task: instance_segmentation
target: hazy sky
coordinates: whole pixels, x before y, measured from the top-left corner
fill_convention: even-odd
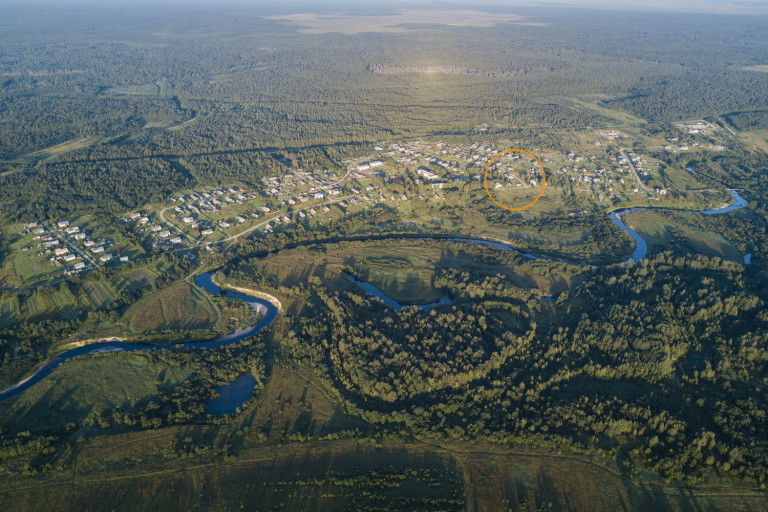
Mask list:
[[[157,6],[165,4],[178,6],[189,5],[210,7],[224,10],[227,5],[251,5],[275,8],[281,11],[307,12],[320,11],[341,11],[348,7],[352,10],[363,8],[370,12],[377,5],[391,9],[399,6],[408,7],[448,9],[465,9],[482,10],[483,6],[504,6],[512,10],[516,7],[566,7],[599,8],[614,10],[634,10],[668,12],[739,14],[757,14],[768,15],[768,0],[473,0],[327,0],[0,0],[0,10],[3,5],[44,4],[63,6],[70,5],[115,6],[122,4],[127,5]]]
[[[532,5],[565,6],[599,8],[686,12],[697,13],[707,12],[730,13],[759,13],[768,14],[768,0],[633,0],[523,0],[519,1],[487,0],[483,3],[499,5]]]

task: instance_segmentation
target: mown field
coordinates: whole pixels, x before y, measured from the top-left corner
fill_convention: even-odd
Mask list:
[[[64,284],[54,284],[19,293],[0,302],[0,327],[9,327],[18,322],[28,321],[33,322],[49,319],[73,320],[92,311],[104,310],[114,303],[120,293],[124,291],[133,291],[147,286],[154,282],[161,271],[167,268],[167,263],[157,262],[151,265],[136,268],[119,273],[108,280],[88,280],[79,286]]]
[[[182,330],[211,328],[216,325],[220,317],[218,309],[206,293],[185,282],[179,282],[160,291],[151,294],[129,308],[123,316],[126,327],[133,333],[160,331],[170,329]]]
[[[48,256],[39,255],[40,250],[32,247],[34,235],[28,234],[19,238],[11,237],[11,242],[8,253],[0,262],[0,287],[12,287],[31,286],[52,281],[61,276],[62,267],[53,265],[48,259],[52,254]],[[7,233],[5,225],[2,232]]]
[[[18,301],[16,297],[12,297],[4,300],[0,301],[0,329],[14,324],[18,314]]]

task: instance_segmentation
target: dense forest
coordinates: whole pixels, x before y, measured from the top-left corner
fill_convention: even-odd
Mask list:
[[[765,411],[762,387],[749,385],[764,380],[767,357],[762,341],[768,332],[764,290],[746,277],[743,265],[701,257],[685,257],[667,253],[633,266],[598,273],[556,302],[554,317],[530,290],[519,288],[503,277],[446,269],[434,282],[453,298],[453,304],[424,313],[416,307],[393,311],[359,292],[329,293],[320,285],[302,289],[304,308],[291,318],[292,326],[281,346],[290,359],[312,367],[345,393],[349,410],[388,431],[427,437],[440,435],[467,440],[483,437],[503,443],[518,442],[618,457],[629,472],[650,468],[665,477],[695,482],[716,472],[761,485],[767,480],[768,441],[761,432]],[[264,276],[248,274],[246,263],[242,270],[233,270],[229,278],[242,282],[257,282]],[[483,258],[494,257],[488,248]]]

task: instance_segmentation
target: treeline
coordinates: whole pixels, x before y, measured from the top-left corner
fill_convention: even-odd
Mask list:
[[[0,98],[0,159],[11,159],[75,139],[87,137],[112,137],[128,132],[135,132],[151,121],[161,120],[169,122],[184,120],[184,114],[178,110],[175,101],[135,97],[127,98],[111,98],[80,95],[70,97],[23,94],[15,97]]]
[[[768,128],[768,110],[754,110],[756,111],[738,112],[733,112],[723,116],[725,120],[739,130],[760,130]]]
[[[134,156],[153,154],[191,154],[225,150],[360,142],[460,131],[467,133],[479,125],[509,129],[520,126],[597,127],[617,122],[566,98],[598,94],[611,97],[604,105],[626,109],[651,121],[668,121],[708,115],[731,115],[736,126],[758,127],[768,85],[764,74],[742,71],[738,63],[758,63],[767,50],[761,25],[747,18],[731,19],[736,32],[720,25],[716,17],[699,16],[695,22],[707,30],[696,30],[681,16],[643,16],[653,32],[614,14],[547,13],[548,26],[517,27],[515,34],[496,26],[484,31],[438,27],[401,34],[361,34],[354,41],[323,34],[299,34],[265,21],[260,14],[242,12],[249,31],[216,13],[178,12],[163,22],[178,28],[173,39],[147,29],[147,19],[124,15],[125,43],[111,43],[112,32],[94,44],[78,29],[85,23],[99,34],[98,12],[63,25],[57,17],[48,34],[32,34],[24,27],[15,27],[17,38],[9,37],[0,64],[7,71],[0,103],[0,157],[10,158],[74,138],[94,135],[117,138],[111,148],[105,145],[82,150],[80,154]],[[473,69],[473,75],[418,74],[394,75],[370,73],[366,68],[380,65],[387,69]],[[188,35],[201,23],[216,23],[227,38]],[[52,51],[47,43],[31,44],[54,34],[61,45]],[[38,26],[51,25],[52,19],[37,19]]]
[[[188,156],[181,159],[180,163],[188,170],[198,184],[203,185],[219,185],[223,183],[238,182],[258,188],[262,188],[261,179],[265,176],[279,176],[285,172],[285,167],[265,152],[259,151],[247,151],[222,154],[216,154],[196,156]]]
[[[251,372],[256,382],[254,397],[262,389],[268,377],[268,371],[265,360],[268,355],[268,348],[264,341],[266,334],[260,334],[256,337],[246,339],[236,344],[207,349],[165,350],[148,352],[146,357],[165,365],[185,368],[193,373],[179,385],[152,399],[137,411],[107,411],[102,415],[101,426],[106,429],[114,425],[121,425],[130,427],[155,428],[204,420],[215,423],[228,422],[227,417],[217,418],[206,412],[205,406],[217,396],[214,388],[229,383],[245,372]]]
[[[162,201],[175,191],[195,185],[194,178],[158,158],[96,163],[91,162],[47,164],[24,171],[0,176],[0,215],[9,220],[38,221],[44,219],[54,219],[78,214],[100,212],[120,213],[147,203]]]

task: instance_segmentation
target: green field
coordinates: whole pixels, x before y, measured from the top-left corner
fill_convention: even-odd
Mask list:
[[[10,326],[16,321],[37,321],[45,319],[55,319],[74,320],[91,311],[108,309],[114,302],[120,292],[139,290],[152,284],[160,273],[168,268],[167,262],[159,261],[152,265],[140,267],[117,274],[109,280],[88,280],[80,286],[73,286],[56,284],[40,287],[16,297],[4,300],[0,309],[0,325]]]
[[[49,295],[40,290],[36,290],[23,302],[22,309],[23,315],[31,319],[41,319],[38,317],[43,317],[53,313],[53,304]]]
[[[384,292],[389,297],[403,304],[424,304],[437,301],[444,293],[433,286],[433,281],[439,270],[449,268],[482,273],[488,275],[505,274],[518,286],[525,288],[537,288],[545,295],[554,295],[570,289],[580,281],[584,268],[564,263],[544,262],[522,258],[513,253],[467,243],[405,239],[385,241],[333,243],[287,250],[260,260],[254,268],[267,276],[267,280],[289,288],[307,282],[310,276],[320,277],[331,290],[356,289],[344,275],[344,271],[349,271],[361,280],[369,282]]]
[[[0,382],[10,386],[71,347],[93,351],[99,342],[156,343],[155,350],[90,354],[70,360],[19,395],[0,401],[0,511],[236,511],[699,512],[768,510],[768,258],[768,17],[768,7],[743,1],[698,2],[696,12],[674,12],[660,2],[637,13],[608,4],[588,9],[574,1],[562,8],[499,2],[462,9],[450,2],[399,2],[381,7],[305,5],[300,12],[283,5],[169,5],[43,9],[14,1],[0,15]],[[513,212],[490,201],[483,174],[498,153],[514,147],[540,158],[548,186],[534,206]],[[543,182],[534,160],[506,155],[490,172],[491,196],[508,207],[521,207],[536,198]],[[257,334],[215,347],[190,344],[253,325],[259,316],[246,303],[196,287],[194,277],[210,270],[221,285],[278,297],[282,310]],[[232,383],[252,385],[254,390],[218,417],[208,405]],[[634,239],[609,219],[610,212],[637,206],[622,219],[648,242],[648,256],[631,263]],[[386,307],[348,277],[372,284],[401,305],[451,300],[435,308]],[[54,230],[65,219],[84,234],[45,244],[33,223]],[[729,203],[736,189],[749,204],[741,210],[712,216],[695,212]],[[85,250],[94,267],[75,273],[62,248]],[[465,237],[511,243],[518,251],[453,240]],[[247,200],[212,192],[235,187]]]
[[[47,148],[24,155],[22,158],[31,162],[36,163],[68,152],[75,151],[91,146],[101,139],[98,137],[84,137],[80,138],[74,139]]]
[[[50,297],[53,307],[52,313],[54,317],[70,320],[77,318],[80,314],[80,302],[67,287],[54,290],[56,291],[51,290]]]
[[[91,307],[96,310],[108,307],[115,298],[115,293],[114,291],[108,282],[98,281],[85,283],[82,289],[82,295],[86,302],[86,303],[90,303]]]
[[[158,430],[97,436],[79,445],[61,471],[45,476],[0,482],[0,505],[6,510],[89,510],[98,511],[149,509],[161,511],[189,510],[292,510],[537,511],[676,511],[763,510],[768,504],[765,494],[743,488],[712,484],[693,488],[654,479],[620,474],[614,461],[480,440],[470,445],[442,440],[402,441],[395,437],[369,438],[359,430],[351,439],[345,433],[364,426],[342,413],[332,391],[308,369],[277,369],[259,400],[247,408],[233,425],[162,428]],[[57,421],[73,421],[76,434],[103,432],[96,418],[114,408],[129,412],[160,387],[168,390],[183,380],[188,373],[148,365],[144,357],[136,353],[111,355],[67,363],[48,380],[13,401],[0,404],[0,419],[47,425]],[[281,440],[310,433],[330,434],[330,439],[280,444]],[[62,416],[53,420],[47,412],[52,403],[64,410]],[[227,445],[230,455],[215,454]],[[199,455],[180,457],[203,447]]]
[[[116,409],[125,412],[139,411],[162,390],[170,390],[186,378],[191,372],[183,369],[150,362],[140,353],[128,353],[124,352],[93,356],[85,356],[81,359],[70,360],[54,371],[52,375],[17,397],[0,403],[0,424],[16,424],[21,428],[36,431],[59,430],[69,423],[76,425],[76,430],[84,432],[100,432],[97,420],[104,412],[109,418]],[[57,410],[56,414],[51,414],[51,410]]]
[[[40,250],[34,247],[34,234],[28,234],[12,241],[10,248],[10,252],[0,263],[0,286],[13,287],[32,286],[50,281],[61,276],[62,267],[53,265],[48,258],[53,255],[39,255]]]
[[[221,317],[217,308],[206,293],[185,282],[179,282],[169,287],[145,297],[127,310],[123,317],[124,324],[131,332],[138,333],[167,330],[171,329],[180,330],[213,328]]]
[[[649,252],[669,250],[673,246],[678,250],[687,249],[693,254],[703,254],[709,256],[714,256],[738,262],[742,262],[743,255],[729,242],[719,234],[697,228],[679,221],[679,217],[673,217],[662,212],[645,211],[628,213],[622,218],[627,226],[638,231],[648,244]],[[692,213],[688,215],[696,215]]]
[[[12,325],[17,321],[18,315],[19,303],[17,297],[12,297],[0,301],[0,328],[10,327]]]
[[[141,288],[150,284],[158,275],[149,267],[142,267],[121,274],[112,279],[112,285],[118,289],[123,290],[123,289],[132,291]]]

